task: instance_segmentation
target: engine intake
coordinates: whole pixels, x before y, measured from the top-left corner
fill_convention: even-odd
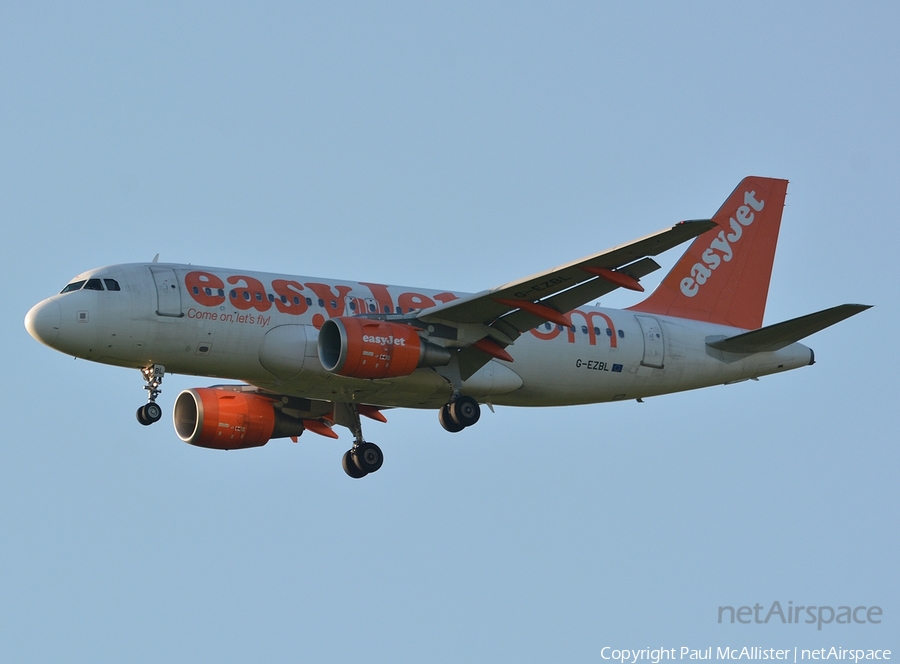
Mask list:
[[[180,392],[174,404],[173,417],[176,433],[182,441],[196,446],[222,450],[243,449],[265,445],[273,437],[300,435],[303,431],[303,424],[276,411],[271,400],[256,394],[213,388],[195,388]]]
[[[410,375],[416,368],[442,366],[450,363],[451,355],[449,350],[421,339],[415,329],[408,325],[355,317],[338,317],[326,321],[319,332],[318,341],[318,354],[323,367],[328,371],[343,376],[368,379],[376,379]]]

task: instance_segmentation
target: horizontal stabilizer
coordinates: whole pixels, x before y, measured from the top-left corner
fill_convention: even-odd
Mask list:
[[[776,351],[865,310],[872,305],[844,304],[814,313],[727,338],[707,342],[708,347],[732,353],[751,353]]]

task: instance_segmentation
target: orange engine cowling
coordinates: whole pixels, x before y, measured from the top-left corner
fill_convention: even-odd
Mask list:
[[[177,435],[184,442],[201,447],[226,450],[256,447],[264,445],[272,438],[276,420],[275,410],[270,400],[255,394],[211,388],[186,389],[178,395],[174,406],[173,417]]]
[[[350,317],[338,317],[326,321],[319,332],[318,343],[319,358],[325,370],[344,376],[368,379],[390,378],[409,375],[418,367],[447,365],[452,357],[447,349],[422,340],[412,326],[371,319]]]

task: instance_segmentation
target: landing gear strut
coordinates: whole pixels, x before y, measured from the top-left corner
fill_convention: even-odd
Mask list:
[[[384,460],[382,450],[373,443],[365,441],[363,437],[358,408],[355,404],[348,403],[344,404],[335,404],[335,416],[336,422],[348,426],[354,435],[354,446],[344,454],[342,460],[342,466],[347,475],[355,479],[359,479],[380,469]]]
[[[480,407],[476,400],[471,397],[465,396],[459,396],[449,403],[442,407],[439,413],[439,420],[443,428],[452,433],[456,433],[461,431],[465,428],[474,425],[480,419]]]
[[[148,403],[138,408],[136,415],[138,422],[145,426],[152,424],[160,420],[162,415],[162,409],[156,402],[156,398],[161,392],[160,386],[165,374],[165,367],[162,365],[152,365],[141,369],[142,375],[146,383],[144,389],[148,391]]]

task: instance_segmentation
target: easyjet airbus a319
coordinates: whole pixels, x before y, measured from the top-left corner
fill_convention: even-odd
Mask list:
[[[558,406],[634,399],[751,379],[813,364],[813,351],[797,341],[865,309],[867,305],[847,304],[761,328],[787,186],[784,180],[748,176],[710,220],[685,221],[641,239],[538,274],[475,294],[187,265],[152,263],[115,265],[87,271],[29,311],[24,322],[32,337],[66,354],[106,364],[141,369],[149,401],[137,410],[137,421],[146,426],[160,420],[162,412],[157,400],[165,373],[189,374],[243,382],[184,390],[175,399],[173,417],[177,436],[191,445],[224,450],[258,447],[275,438],[296,438],[306,431],[337,439],[335,424],[349,428],[355,441],[342,458],[346,474],[358,479],[382,467],[382,449],[364,439],[359,416],[385,421],[383,410],[398,407],[436,409],[443,429],[457,433],[479,421],[480,405]],[[690,239],[694,242],[648,298],[624,311],[587,305],[618,287],[643,292],[639,279],[660,268],[653,257]]]

